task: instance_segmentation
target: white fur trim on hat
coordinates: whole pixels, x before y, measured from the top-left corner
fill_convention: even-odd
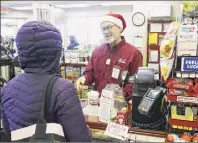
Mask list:
[[[123,25],[121,20],[112,16],[104,16],[101,21],[101,25],[103,22],[111,22],[115,24],[122,29],[120,30],[123,30]]]

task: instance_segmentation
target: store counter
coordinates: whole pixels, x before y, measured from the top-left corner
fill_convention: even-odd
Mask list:
[[[91,130],[92,132],[93,138],[101,138],[110,139],[108,136],[104,135],[104,132],[107,126],[107,124],[99,121],[99,107],[95,107],[88,105],[87,106],[83,108],[83,110],[87,124]],[[128,137],[127,137],[131,142],[135,141],[148,142],[165,142],[166,134],[165,132],[159,131],[155,131],[143,129],[133,128],[129,125],[127,126],[129,126]]]

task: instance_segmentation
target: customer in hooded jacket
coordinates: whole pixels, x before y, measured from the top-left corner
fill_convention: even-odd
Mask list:
[[[61,54],[62,46],[62,38],[60,33],[58,29],[49,23],[42,21],[32,21],[24,24],[19,30],[16,36],[16,43],[18,51],[19,57],[19,61],[21,68],[26,72],[22,74],[17,76],[10,81],[8,83],[3,89],[2,92],[1,104],[2,108],[1,110],[4,130],[7,135],[10,135],[12,131],[26,127],[31,125],[36,124],[39,119],[40,115],[42,100],[42,95],[44,91],[44,79],[46,75],[51,74],[56,74],[58,70],[59,62]],[[60,77],[58,78],[53,86],[50,103],[49,109],[47,115],[47,122],[53,122],[61,124],[63,128],[66,140],[72,142],[88,142],[92,140],[88,127],[87,127],[80,102],[77,96],[76,88],[70,82],[65,79]]]

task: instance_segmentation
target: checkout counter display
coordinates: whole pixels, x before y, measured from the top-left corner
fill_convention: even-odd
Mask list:
[[[122,94],[124,86],[128,83],[133,83],[134,77],[130,76],[126,71],[121,73],[122,79],[121,85],[111,84],[107,84],[102,93],[100,99],[99,108],[92,106],[88,109],[89,105],[83,109],[87,123],[92,131],[92,135],[94,139],[94,142],[101,141],[105,142],[114,141],[112,138],[116,138],[110,135],[105,133],[106,125],[109,121],[115,123],[129,127],[129,130],[125,142],[129,141],[150,141],[152,142],[159,139],[165,141],[165,132],[152,131],[156,129],[165,127],[165,121],[160,120],[165,118],[163,113],[160,108],[152,108],[156,106],[161,107],[162,100],[161,98],[165,97],[161,88],[155,88],[157,84],[155,80],[147,79],[143,78],[149,76],[149,79],[154,74],[154,70],[150,70],[148,74],[142,74],[144,73],[138,74],[138,78],[134,80],[139,82],[138,83],[136,91],[137,92],[133,92],[133,96],[132,103],[126,101]],[[150,109],[145,113],[153,113],[148,116],[143,113],[139,112],[138,108],[144,101],[148,97],[155,100],[149,105],[152,105]],[[98,114],[92,114],[89,109],[93,109],[95,112],[97,108]],[[150,86],[145,87],[148,81]],[[150,130],[141,130],[143,129],[152,129]],[[124,132],[121,132],[122,137],[123,136]],[[90,100],[90,98],[92,94],[88,96]],[[144,87],[142,89],[142,82]],[[145,67],[144,70],[148,70]],[[113,127],[113,131],[117,131],[114,129]],[[136,129],[136,127],[139,128],[141,129]],[[130,117],[130,119],[127,118]],[[131,111],[132,108],[132,113]]]
[[[155,88],[157,84],[157,81],[155,79],[155,74],[158,74],[156,73],[155,73],[154,69],[145,67],[140,67],[138,71],[134,77],[133,76],[133,81],[134,85],[133,92],[137,93],[142,92],[148,92],[146,91],[150,88]]]
[[[151,117],[157,108],[161,106],[161,102],[163,98],[165,93],[162,90],[158,89],[149,89],[143,97],[138,107],[138,110],[141,114]]]
[[[135,127],[145,129],[164,130],[164,129],[166,122],[164,106],[164,98],[166,95],[166,87],[161,86],[157,87],[157,82],[154,78],[154,74],[155,74],[154,70],[149,68],[139,68],[139,70],[137,74],[133,77],[133,81],[134,85],[132,103],[132,126]],[[144,86],[147,85],[146,87]]]
[[[169,133],[167,136],[167,141],[170,142],[198,142],[198,103],[198,88],[197,79],[178,78],[172,77],[166,82],[166,86],[168,87],[168,99],[170,103],[169,113],[168,117],[168,121],[167,132]]]
[[[99,121],[107,123],[110,122],[114,122],[122,125],[126,125],[127,123],[127,103],[123,95],[123,89],[118,86],[120,85],[116,84],[107,84],[105,88],[102,91],[100,99],[99,116]]]

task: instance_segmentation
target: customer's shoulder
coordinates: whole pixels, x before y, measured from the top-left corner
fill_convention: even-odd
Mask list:
[[[55,86],[56,90],[60,92],[72,90],[76,90],[74,86],[71,82],[66,79],[62,77],[61,77],[57,79],[55,83]]]
[[[11,88],[13,88],[13,85],[17,83],[18,85],[17,80],[18,76],[15,77],[10,80],[6,82],[8,83],[4,83],[4,85],[5,86],[1,87],[1,94],[5,94],[9,93]]]
[[[73,84],[66,79],[61,77],[57,79],[53,87],[52,94],[55,98],[57,98],[58,101],[64,101],[68,100],[72,98],[76,98],[77,96],[77,91]]]
[[[20,79],[22,75],[17,75],[8,81],[7,82],[4,86],[4,88],[6,88],[10,86],[12,86],[12,84],[14,84],[18,82],[18,79]]]

